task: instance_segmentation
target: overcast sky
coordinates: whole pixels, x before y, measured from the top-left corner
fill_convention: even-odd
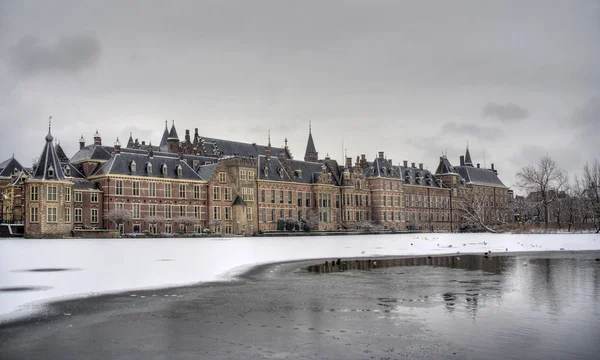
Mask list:
[[[130,131],[141,140],[159,143],[165,120],[174,120],[181,138],[187,129],[200,128],[200,135],[250,142],[266,143],[270,128],[273,145],[282,146],[286,136],[295,158],[303,158],[310,120],[318,152],[341,161],[344,147],[352,158],[364,152],[370,160],[381,150],[397,164],[403,160],[421,162],[434,171],[444,150],[454,165],[468,143],[475,163],[494,163],[505,185],[514,186],[516,171],[547,153],[572,174],[579,173],[584,163],[600,157],[600,1],[588,1],[366,1],[224,1],[46,1],[0,0],[0,119],[1,123],[0,162],[13,154],[26,166],[42,151],[48,116],[53,116],[53,132],[70,156],[76,152],[81,134],[90,143],[97,128],[106,144],[113,144],[117,137],[125,143]]]

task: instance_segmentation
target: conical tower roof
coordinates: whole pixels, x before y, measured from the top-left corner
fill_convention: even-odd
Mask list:
[[[167,151],[168,149],[168,145],[167,140],[169,137],[169,132],[167,122],[165,119],[165,126],[163,134],[159,145],[160,151]]]
[[[467,145],[465,157],[465,166],[473,166],[473,164],[469,150],[468,145]]]
[[[172,126],[169,133],[167,140],[179,140],[177,132],[174,123],[174,119],[172,125]]]
[[[311,126],[309,123],[309,135],[306,149],[305,154],[305,161],[312,160],[312,161],[316,161],[318,157],[316,149],[312,135]]]
[[[57,154],[54,144],[54,138],[51,133],[51,116],[49,122],[49,131],[45,138],[46,143],[40,157],[37,165],[33,173],[32,180],[66,181],[66,179],[60,164],[59,156]]]

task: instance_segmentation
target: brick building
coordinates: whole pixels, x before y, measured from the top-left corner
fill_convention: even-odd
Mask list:
[[[97,228],[118,230],[127,233],[145,232],[154,233],[199,232],[208,231],[236,235],[250,235],[257,232],[276,230],[283,220],[319,230],[354,229],[368,223],[391,229],[420,229],[428,231],[458,231],[464,224],[464,216],[456,204],[474,193],[482,203],[485,220],[491,224],[512,221],[512,191],[502,184],[494,168],[484,169],[473,165],[468,147],[458,166],[452,166],[446,156],[442,156],[435,173],[407,161],[397,165],[382,152],[370,161],[363,153],[353,162],[348,156],[342,165],[328,156],[320,160],[310,126],[304,160],[294,160],[286,140],[283,148],[272,147],[269,140],[267,145],[237,142],[201,136],[196,128],[193,137],[187,129],[184,140],[180,140],[174,122],[169,128],[167,122],[158,146],[134,139],[131,133],[126,146],[122,148],[118,138],[112,146],[104,145],[98,130],[93,136],[93,144],[86,145],[83,135],[79,141],[79,150],[70,159],[49,132],[38,166],[29,172],[12,158],[0,164],[0,189],[5,191],[11,183],[12,194],[23,192],[27,236],[63,236],[78,228]],[[17,204],[14,194],[9,204]]]

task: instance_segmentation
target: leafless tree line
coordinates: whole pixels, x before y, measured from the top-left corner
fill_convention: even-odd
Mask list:
[[[571,180],[566,172],[557,165],[555,161],[548,156],[544,156],[538,164],[525,166],[517,173],[517,186],[526,191],[526,195],[515,199],[516,214],[519,222],[543,222],[546,228],[551,224],[556,224],[560,228],[566,227],[570,230],[575,225],[582,227],[594,227],[597,233],[600,232],[600,162],[596,159],[590,164],[586,164],[581,175],[575,175]]]

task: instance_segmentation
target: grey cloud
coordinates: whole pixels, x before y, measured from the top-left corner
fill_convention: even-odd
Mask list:
[[[441,130],[445,133],[461,134],[470,137],[478,138],[486,140],[496,140],[500,138],[504,135],[503,131],[499,129],[491,127],[484,127],[471,123],[462,123],[448,122],[443,124]]]
[[[504,104],[493,102],[488,102],[482,110],[483,117],[492,117],[498,119],[502,121],[513,121],[524,120],[530,116],[530,112],[525,108],[519,105],[512,103],[508,103]]]
[[[596,133],[600,133],[599,127],[600,129],[600,97],[593,97],[588,99],[585,103],[574,112],[573,119],[573,124],[577,126],[592,129],[594,129]]]
[[[101,53],[101,45],[98,39],[93,36],[82,36],[62,37],[56,42],[52,44],[44,44],[38,38],[31,36],[24,36],[15,44],[9,47],[8,52],[8,63],[11,69],[23,74],[32,74],[55,71],[66,72],[78,72],[95,64],[99,60]]]

